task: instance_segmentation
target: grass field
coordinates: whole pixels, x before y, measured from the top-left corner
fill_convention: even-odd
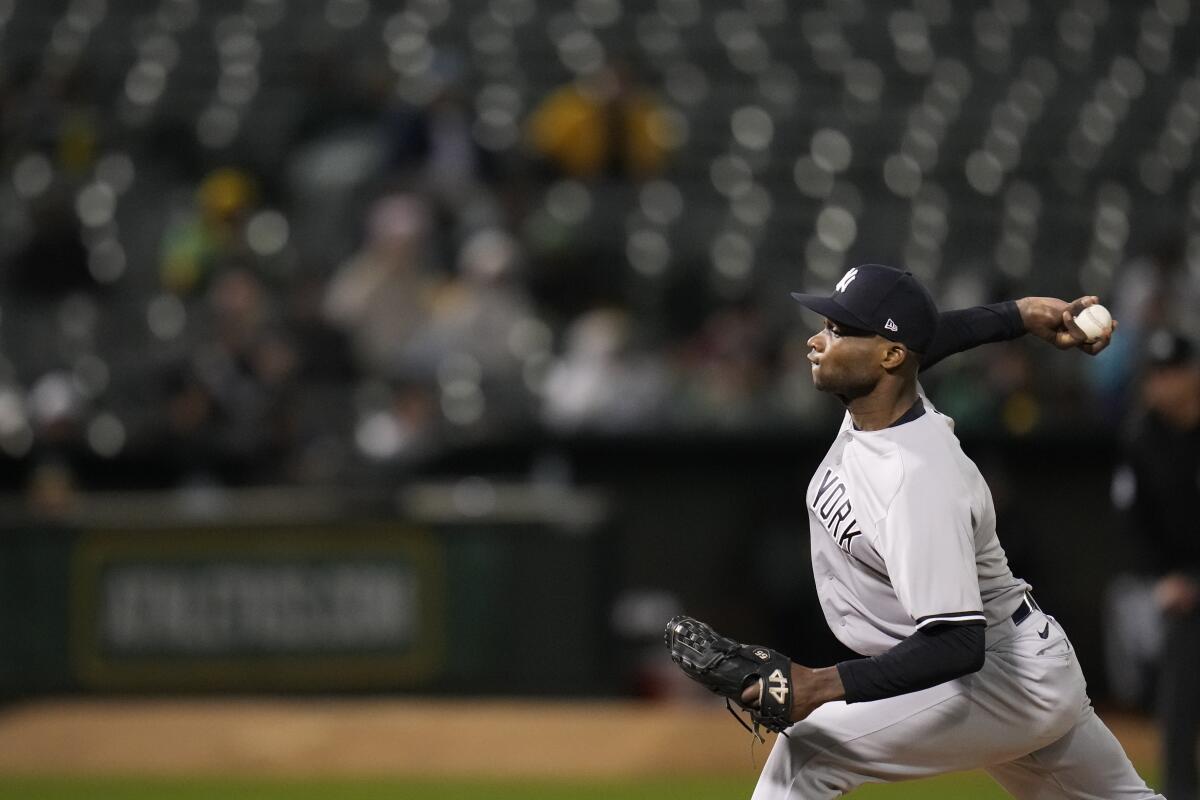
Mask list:
[[[231,800],[675,800],[725,800],[749,797],[754,784],[754,775],[686,780],[655,779],[633,782],[538,781],[534,782],[402,781],[326,780],[306,781],[215,779],[112,779],[0,778],[0,798],[19,800]],[[986,775],[966,774],[895,785],[865,787],[854,796],[882,800],[961,800],[989,800],[1008,797]]]

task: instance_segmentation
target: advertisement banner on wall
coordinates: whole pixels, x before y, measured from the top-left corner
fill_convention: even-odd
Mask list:
[[[391,689],[420,688],[437,679],[443,667],[445,644],[445,561],[440,542],[424,532],[385,526],[332,528],[108,532],[85,532],[79,540],[72,565],[70,627],[72,662],[82,684],[95,689]]]

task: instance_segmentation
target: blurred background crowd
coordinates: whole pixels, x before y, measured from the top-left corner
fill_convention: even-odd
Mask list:
[[[826,431],[840,410],[811,391],[805,341],[815,323],[793,306],[788,290],[829,288],[847,267],[865,260],[904,265],[928,283],[945,309],[1034,294],[1099,294],[1122,324],[1116,344],[1095,361],[1013,343],[946,362],[926,378],[927,387],[967,434],[1090,435],[1112,429],[1128,410],[1147,332],[1165,325],[1193,338],[1200,330],[1200,187],[1194,146],[1200,134],[1200,16],[1187,0],[958,3],[922,0],[877,9],[864,0],[836,0],[797,8],[783,0],[574,0],[406,0],[220,0],[0,0],[0,484],[52,507],[77,488],[383,483],[463,446],[550,436]]]

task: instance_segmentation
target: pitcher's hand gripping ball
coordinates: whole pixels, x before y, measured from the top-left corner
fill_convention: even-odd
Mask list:
[[[687,616],[676,616],[668,622],[664,637],[672,659],[689,677],[726,699],[727,706],[737,719],[745,725],[729,705],[731,701],[749,712],[754,726],[752,731],[761,741],[760,726],[781,734],[792,724],[793,691],[791,675],[791,659],[765,646],[745,645],[717,634],[709,625]],[[746,705],[741,699],[744,689],[756,682],[759,686],[759,700],[755,706]]]
[[[1085,341],[1089,343],[1097,341],[1103,336],[1111,334],[1113,326],[1113,322],[1110,312],[1103,305],[1094,304],[1085,308],[1071,320],[1072,325],[1085,337]]]

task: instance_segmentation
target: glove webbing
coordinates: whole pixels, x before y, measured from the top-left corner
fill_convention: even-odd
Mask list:
[[[761,733],[761,726],[759,722],[753,720],[753,727],[745,721],[743,717],[734,710],[732,701],[725,697],[727,710],[739,724],[749,732],[761,743],[765,744],[765,738]],[[780,734],[789,739],[791,738],[786,731],[780,731]]]

